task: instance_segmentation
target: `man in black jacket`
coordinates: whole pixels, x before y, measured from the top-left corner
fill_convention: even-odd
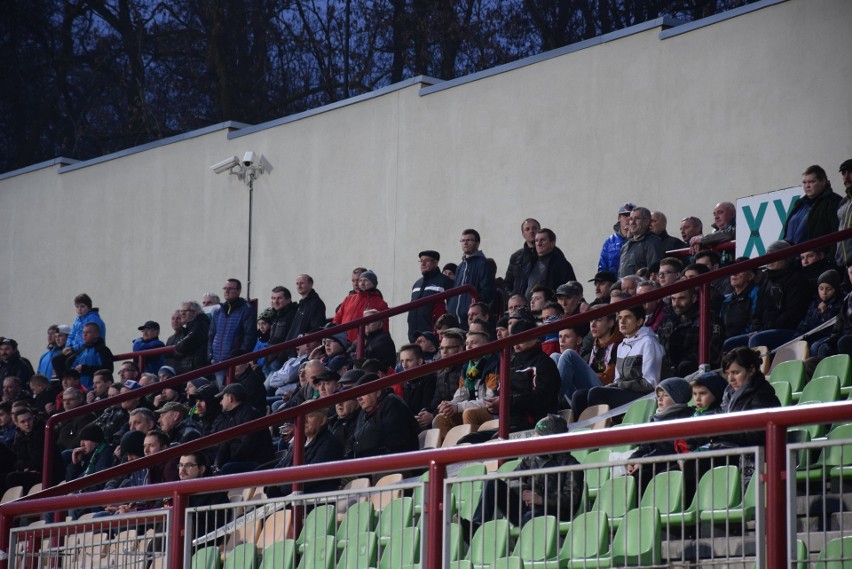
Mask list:
[[[277,286],[272,289],[270,300],[273,315],[270,327],[269,345],[271,346],[286,341],[297,311],[297,305],[292,302],[290,290],[283,286]],[[289,353],[285,351],[267,357],[264,367],[264,374],[267,375],[279,369],[289,357]]]
[[[412,412],[401,398],[387,390],[378,390],[356,398],[361,408],[353,436],[352,454],[346,458],[358,458],[418,450],[419,445],[418,435],[419,429]],[[361,377],[355,385],[360,386],[379,378],[376,374],[368,373]]]
[[[272,441],[269,430],[265,428],[224,442],[218,446],[215,462],[216,467],[221,474],[231,474],[250,471],[265,463],[271,461],[274,455]],[[241,384],[235,383],[227,386],[217,395],[221,400],[222,413],[217,419],[214,425],[214,432],[220,432],[226,429],[247,423],[263,416],[263,412],[257,410],[246,402],[247,394],[246,390]]]
[[[313,287],[314,282],[311,276],[306,274],[300,274],[296,280],[296,290],[301,298],[297,306],[296,311],[286,337],[287,340],[291,340],[313,328],[323,328],[326,322],[326,306]]]
[[[453,287],[453,281],[441,272],[439,264],[440,254],[433,250],[424,250],[419,253],[421,276],[412,286],[411,301],[443,292]],[[433,304],[428,304],[412,310],[408,314],[408,334],[409,342],[414,342],[417,338],[418,333],[424,331],[434,331],[434,325],[438,318],[446,312],[446,301],[439,301]]]
[[[188,301],[181,304],[180,312],[182,325],[175,335],[175,370],[178,375],[209,365],[207,348],[210,322],[200,305],[194,301]]]
[[[521,229],[524,242],[522,248],[514,252],[510,257],[504,282],[508,295],[519,294],[526,297],[528,280],[531,269],[538,258],[535,246],[535,236],[541,227],[539,222],[531,217],[523,221]]]
[[[565,283],[576,279],[572,266],[563,253],[556,245],[556,235],[552,230],[544,228],[537,231],[535,237],[535,247],[537,258],[531,266],[526,289],[526,298],[530,300],[534,287],[542,285],[552,290]]]
[[[0,342],[0,380],[8,376],[14,376],[19,378],[26,383],[34,373],[33,368],[29,361],[21,356],[18,350],[18,345],[16,341],[10,338],[3,338]]]

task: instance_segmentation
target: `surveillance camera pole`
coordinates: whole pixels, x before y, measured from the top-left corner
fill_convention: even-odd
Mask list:
[[[246,172],[247,181],[249,192],[248,230],[248,246],[247,263],[246,296],[247,300],[251,298],[250,292],[251,282],[251,264],[252,242],[252,231],[253,209],[253,183],[255,175],[254,171]]]

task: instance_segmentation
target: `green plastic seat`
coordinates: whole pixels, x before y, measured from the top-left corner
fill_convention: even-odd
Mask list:
[[[365,500],[356,503],[350,506],[344,515],[336,531],[337,545],[338,549],[343,549],[348,541],[355,538],[360,533],[372,531],[376,530],[376,514],[372,501]]]
[[[820,553],[814,569],[847,569],[852,566],[852,536],[845,536],[847,537],[836,538],[829,541]]]
[[[669,514],[682,513],[686,507],[686,499],[684,495],[683,473],[678,470],[660,472],[652,478],[642,495],[640,507],[656,507],[667,521]]]
[[[557,554],[558,526],[557,517],[548,515],[535,517],[528,521],[522,528],[511,557],[522,560],[522,565],[538,561],[543,561],[555,558]]]
[[[505,557],[508,553],[510,525],[507,520],[492,520],[482,524],[474,534],[469,548],[467,561],[469,561],[471,569],[483,569],[491,567],[498,558]],[[464,561],[454,562],[450,563],[453,569],[462,569],[465,565]]]
[[[524,563],[519,557],[515,556],[510,556],[497,559],[494,563],[492,567],[495,569],[524,569]]]
[[[808,405],[838,401],[840,397],[840,387],[838,377],[833,376],[814,377],[805,387],[798,401],[797,405]],[[823,423],[814,425],[807,425],[802,428],[807,429],[813,439],[824,436],[826,431],[826,427]]]
[[[827,482],[830,477],[852,477],[852,444],[848,445],[838,445],[824,447],[816,460],[811,463],[800,459],[797,471],[797,480],[822,481]],[[852,439],[852,424],[844,424],[836,427],[830,431],[827,437],[828,442],[846,439]]]
[[[789,406],[793,403],[792,388],[790,384],[784,381],[772,381],[770,383],[774,390],[776,395],[781,403],[782,406]]]
[[[740,504],[742,498],[741,493],[741,481],[738,466],[727,465],[713,468],[704,473],[699,481],[696,493],[687,509],[682,512],[676,512],[661,516],[663,523],[667,525],[694,525],[698,522],[701,512],[707,511],[712,512],[728,511]],[[718,513],[713,515],[718,517]]]
[[[838,377],[841,388],[852,386],[852,358],[847,354],[839,354],[822,359],[814,370],[813,377],[834,376]]]
[[[575,566],[582,567],[581,560],[594,560],[595,563],[604,562],[603,566],[608,566],[610,561],[608,556],[610,535],[610,528],[607,515],[601,511],[581,513],[573,519],[557,560],[549,560],[542,563],[536,563],[529,565],[533,569],[556,569],[562,567],[568,567],[572,560],[577,562]]]
[[[622,426],[648,423],[657,410],[657,402],[655,398],[650,398],[646,399],[639,399],[630,404],[624,416],[621,424]]]
[[[584,479],[580,504],[577,510],[576,514],[584,513],[589,510],[588,503],[589,500],[588,495],[588,486]],[[571,527],[572,521],[559,521],[559,535],[566,535]]]
[[[607,514],[612,527],[618,528],[628,511],[636,507],[637,503],[637,486],[636,479],[632,476],[619,476],[605,481],[601,486],[596,499],[592,507],[592,511],[602,511]]]
[[[378,524],[376,530],[380,544],[384,545],[388,542],[393,532],[402,528],[414,526],[414,520],[413,497],[401,497],[392,500],[379,514]]]
[[[244,543],[238,545],[226,555],[224,569],[254,569],[257,565],[257,549],[255,545],[251,543]]]
[[[521,459],[515,459],[513,460],[509,460],[505,462],[497,468],[497,473],[510,473],[515,471],[521,463]]]
[[[611,475],[611,466],[600,466],[602,467],[590,468],[585,469],[585,481],[588,486],[588,497],[593,500],[597,497],[599,488]],[[581,464],[586,465],[597,463],[609,463],[610,451],[606,449],[590,452]]]
[[[756,473],[749,481],[745,492],[739,505],[734,507],[717,510],[715,509],[707,509],[700,512],[700,521],[707,521],[715,523],[725,522],[742,524],[741,523],[755,519],[757,490],[759,476]]]
[[[263,550],[262,555],[260,569],[288,569],[294,566],[296,555],[294,544],[290,539],[283,541],[278,541],[267,547]]]
[[[378,545],[377,544],[377,536],[375,532],[364,532],[359,534],[355,539],[349,541],[343,551],[337,564],[337,569],[353,569],[360,568],[367,569],[376,565]]]
[[[794,400],[798,400],[800,394],[805,384],[806,378],[804,361],[795,359],[779,363],[773,370],[771,375],[768,379],[772,382],[783,381],[790,384]]]
[[[414,511],[417,516],[421,515],[424,503],[425,492],[424,487],[428,484],[429,476],[428,470],[419,477],[420,483],[422,484],[414,488],[413,495]]]
[[[219,548],[214,546],[198,549],[193,555],[191,559],[191,569],[219,569],[221,565]]]
[[[300,551],[304,550],[305,545],[315,540],[319,540],[329,536],[334,537],[336,530],[337,513],[335,504],[326,504],[316,506],[306,515],[302,530],[296,541]]]
[[[336,538],[332,535],[321,537],[306,543],[297,569],[332,569],[335,567],[336,555]]]
[[[471,520],[479,502],[483,489],[485,483],[481,480],[476,481],[454,482],[451,487],[451,493],[455,501],[455,510],[461,519]],[[486,468],[484,464],[471,464],[463,468],[457,473],[457,477],[481,476],[486,474]]]
[[[662,557],[661,520],[659,511],[654,508],[636,508],[628,512],[622,524],[616,532],[611,546],[612,566],[650,566],[660,564]]]
[[[394,531],[391,536],[387,547],[382,551],[382,555],[380,560],[379,569],[396,569],[400,567],[413,565],[419,563],[420,551],[420,543],[421,529],[414,527],[408,527]]]

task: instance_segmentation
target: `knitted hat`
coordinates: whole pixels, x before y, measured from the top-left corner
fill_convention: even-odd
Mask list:
[[[821,274],[818,279],[817,284],[828,284],[834,288],[835,290],[839,290],[841,285],[841,279],[837,271],[830,269]]]
[[[678,377],[671,377],[660,382],[656,389],[661,389],[667,393],[672,398],[676,404],[688,404],[692,397],[691,388],[690,384],[684,378]]]
[[[132,454],[140,457],[144,455],[144,445],[145,433],[140,431],[132,430],[126,433],[122,438],[120,443],[120,447],[122,454]]]
[[[82,428],[79,436],[80,440],[85,440],[99,443],[104,440],[104,434],[101,428],[97,425],[93,423],[89,423]]]
[[[368,280],[372,283],[375,288],[378,283],[377,275],[372,270],[368,270],[361,273],[359,278],[363,278]]]
[[[422,337],[432,344],[436,349],[440,347],[439,346],[440,342],[437,337],[433,332],[429,331],[423,332],[416,332],[416,338]]]
[[[166,365],[161,367],[160,367],[158,371],[158,375],[165,375],[170,378],[176,376],[176,372],[173,366]]]
[[[547,415],[536,423],[535,428],[534,428],[537,435],[544,436],[565,433],[569,430],[566,421],[561,415],[552,413]]]
[[[707,372],[699,375],[691,381],[691,385],[700,385],[706,387],[714,397],[717,403],[721,403],[724,392],[728,384],[724,378],[716,372]]]
[[[783,240],[773,241],[767,248],[766,251],[767,254],[776,252],[790,247],[792,245],[788,242]]]

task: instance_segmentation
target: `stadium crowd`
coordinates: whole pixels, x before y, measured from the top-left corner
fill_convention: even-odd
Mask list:
[[[852,241],[768,264],[762,271],[745,270],[713,283],[710,361],[699,363],[699,290],[688,290],[633,307],[625,299],[741,260],[713,248],[735,238],[736,206],[725,201],[714,207],[712,228],[706,232],[699,217],[685,217],[679,224],[680,239],[669,233],[665,214],[627,202],[616,211],[612,234],[602,244],[596,273],[589,286],[580,283],[554,232],[530,218],[521,222],[522,243],[499,278],[495,260],[485,257],[477,230],[463,229],[460,239],[461,261],[441,266],[441,255],[432,249],[419,252],[420,276],[412,286],[412,301],[467,284],[477,288],[476,300],[465,294],[409,311],[407,341],[397,348],[385,319],[366,326],[363,356],[357,359],[355,330],[236,366],[233,383],[226,384],[224,372],[67,420],[57,427],[53,482],[78,478],[296,405],[440,359],[604,305],[623,304],[593,321],[515,345],[511,366],[510,430],[526,432],[558,411],[571,408],[575,418],[591,405],[619,406],[656,392],[659,420],[781,405],[760,370],[754,346],[774,348],[805,334],[815,360],[837,353],[852,354]],[[228,278],[220,296],[208,291],[199,301],[185,301],[170,316],[170,330],[162,341],[159,323],[150,319],[139,326],[134,352],[172,345],[175,352],[146,359],[143,370],[132,361],[114,362],[101,312],[86,293],[74,297],[76,316],[70,325],[51,325],[47,331],[47,347],[32,366],[11,337],[0,338],[0,376],[3,386],[0,408],[0,482],[5,488],[20,485],[25,489],[42,480],[45,420],[50,415],[124,392],[387,309],[376,273],[360,266],[352,272],[352,289],[331,314],[306,273],[295,278],[295,298],[284,285],[271,289],[269,309],[260,310],[241,295],[241,281]],[[483,442],[496,434],[478,427],[499,415],[499,356],[493,353],[386,390],[379,390],[305,416],[306,464],[416,450],[420,432],[437,427],[443,435],[456,425],[472,424],[471,442]],[[107,483],[105,487],[121,487],[292,465],[292,425],[282,425],[274,437],[266,428]],[[791,208],[780,239],[767,248],[770,253],[852,225],[852,159],[839,167],[846,193],[835,193],[824,169],[811,165],[802,175],[803,196]],[[661,443],[639,447],[636,457],[678,450]],[[733,438],[689,442],[688,447],[746,444]],[[151,506],[145,504],[124,504],[105,509],[103,515]],[[308,483],[306,491],[336,489],[340,481]],[[289,487],[268,488],[268,495],[287,495]],[[836,316],[835,325],[812,332]]]

